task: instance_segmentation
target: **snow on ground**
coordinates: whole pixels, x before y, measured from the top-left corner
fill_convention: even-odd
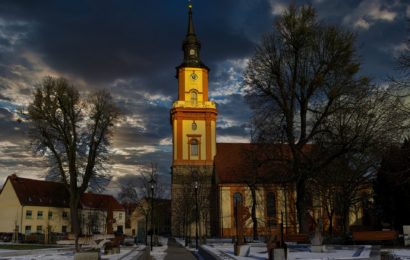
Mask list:
[[[306,245],[299,248],[293,248],[289,249],[288,254],[288,260],[309,259],[321,260],[330,259],[370,259],[371,246],[363,246],[343,247],[341,246],[337,248],[329,247],[327,251],[322,253],[318,253],[310,252],[310,248]],[[266,248],[262,243],[253,245],[251,244],[249,257],[242,257],[234,255],[234,245],[230,243],[223,243],[219,244],[215,243],[215,244],[202,246],[203,248],[224,259],[236,259],[240,260],[253,259],[268,259],[268,253]]]
[[[52,249],[30,250],[0,250],[0,259],[15,260],[68,260],[72,260],[74,257],[74,251],[70,250],[58,250],[51,248]],[[137,256],[144,247],[138,246],[132,247],[121,247],[120,254],[106,255],[101,254],[101,259],[104,260],[130,260]]]
[[[389,250],[390,254],[396,258],[394,259],[403,260],[410,260],[410,249],[391,249],[393,250]]]
[[[268,258],[268,255],[266,247],[262,247],[258,246],[250,247],[250,253],[248,257],[235,256],[234,253],[234,245],[229,243],[224,243],[222,244],[215,244],[204,246],[203,247],[223,259],[230,259],[247,260],[251,259],[264,260]]]
[[[153,247],[153,251],[151,251],[151,255],[153,259],[158,260],[163,260],[165,257],[167,248],[168,248],[167,244],[168,242],[168,238],[163,237],[159,237],[159,241],[161,245],[162,246],[155,246]]]

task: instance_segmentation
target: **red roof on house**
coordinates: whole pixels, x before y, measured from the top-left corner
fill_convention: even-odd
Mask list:
[[[6,182],[10,181],[16,193],[19,200],[22,205],[38,206],[59,207],[69,208],[69,194],[63,183],[31,179],[18,177],[17,175],[13,174],[8,177]],[[109,210],[107,209],[118,210],[124,210],[123,206],[111,195],[89,193],[85,193],[81,198],[80,207],[85,208],[100,209]]]
[[[289,145],[283,144],[261,144],[239,143],[217,143],[217,151],[214,162],[217,180],[218,183],[243,183],[247,181],[253,181],[257,183],[273,183],[277,181],[282,181],[286,178],[289,178],[287,163],[292,156]],[[311,149],[310,144],[307,149]]]
[[[82,208],[99,209],[112,210],[116,210],[120,211],[125,209],[124,208],[112,195],[101,194],[89,193],[84,193],[82,197],[81,198],[81,202]]]
[[[69,193],[65,188],[63,183],[30,179],[18,177],[18,176],[14,174],[9,176],[7,180],[10,181],[16,193],[19,200],[22,205],[42,206],[59,207],[69,207]]]

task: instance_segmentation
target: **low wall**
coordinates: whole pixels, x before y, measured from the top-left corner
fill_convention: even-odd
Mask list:
[[[198,249],[198,252],[200,256],[202,256],[203,259],[208,260],[219,260],[220,258],[215,254],[209,250],[208,250],[206,245],[200,245]]]

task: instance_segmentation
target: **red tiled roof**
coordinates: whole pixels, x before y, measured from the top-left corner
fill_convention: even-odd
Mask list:
[[[69,207],[69,193],[65,188],[63,183],[30,179],[18,177],[14,174],[8,177],[8,179],[11,183],[22,205],[42,206],[59,207]]]
[[[243,183],[251,179],[257,183],[271,183],[282,180],[285,178],[289,177],[287,173],[288,171],[287,162],[292,156],[289,146],[285,144],[261,144],[239,143],[217,143],[217,152],[214,161],[215,169],[217,177],[217,182],[222,183]],[[307,149],[311,149],[311,146],[309,145]]]
[[[98,209],[113,210],[120,210],[118,211],[124,210],[124,208],[112,195],[100,194],[88,193],[84,193],[82,197],[81,198],[81,202],[82,208]]]
[[[23,178],[17,176],[14,174],[9,176],[6,180],[10,181],[17,195],[19,200],[22,205],[40,206],[59,207],[69,208],[69,194],[63,183]],[[88,193],[84,193],[81,199],[80,207],[85,208],[101,209],[124,210],[123,206],[111,195]]]

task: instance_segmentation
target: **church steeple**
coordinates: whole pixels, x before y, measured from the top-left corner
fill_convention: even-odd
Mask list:
[[[188,26],[187,33],[182,45],[182,49],[184,53],[184,58],[183,63],[178,67],[196,67],[207,68],[201,61],[200,56],[200,52],[201,44],[195,33],[194,25],[193,20],[192,3],[193,2],[189,1],[188,6]]]
[[[196,35],[193,20],[192,4],[190,0],[188,3],[188,23],[186,35],[182,45],[182,49],[184,53],[183,63],[177,67],[176,76],[178,83],[178,99],[174,102],[170,111],[170,122],[172,126],[172,148],[173,152],[172,169],[172,234],[179,235],[181,230],[181,213],[178,209],[178,204],[184,196],[188,196],[184,192],[188,186],[186,186],[186,181],[195,179],[201,175],[201,185],[210,191],[212,186],[214,158],[216,154],[216,127],[217,113],[216,104],[208,99],[208,79],[209,69],[201,62],[200,55],[200,49],[201,45]],[[203,226],[202,230],[209,230],[203,233],[210,232],[210,227]],[[205,198],[211,198],[211,194],[206,193]],[[202,223],[210,223],[209,217]],[[205,210],[211,208],[211,206],[205,205]],[[208,211],[206,215],[211,217],[211,212]]]

